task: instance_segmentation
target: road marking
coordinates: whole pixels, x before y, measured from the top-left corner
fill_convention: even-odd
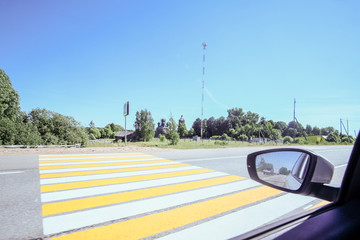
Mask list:
[[[65,200],[98,195],[105,194],[120,192],[131,191],[161,186],[172,184],[187,182],[213,178],[230,175],[225,173],[219,172],[210,172],[208,173],[203,173],[186,176],[170,177],[170,178],[150,180],[123,184],[118,184],[103,186],[80,189],[68,190],[56,192],[41,193],[41,201],[44,203]]]
[[[40,160],[45,159],[59,159],[70,158],[74,159],[89,158],[109,157],[117,157],[122,156],[126,157],[137,156],[149,156],[149,155],[141,153],[125,153],[123,154],[87,154],[83,155],[79,154],[75,154],[53,155],[43,155],[39,156],[39,158]]]
[[[301,208],[309,204],[308,200],[299,201],[285,198],[281,191],[263,186],[256,182],[242,177],[215,171],[178,162],[155,157],[143,154],[144,158],[135,157],[124,159],[119,159],[119,154],[80,155],[56,156],[39,159],[39,167],[51,167],[51,169],[40,169],[41,199],[43,209],[43,231],[46,238],[62,235],[59,239],[126,239],[159,237],[158,233],[167,234],[169,239],[184,236],[190,232],[195,231],[199,235],[190,235],[177,239],[200,238],[205,235],[207,239],[229,238],[240,234],[245,229],[252,230],[260,221],[264,224],[272,220],[268,215],[264,221],[262,212],[266,211],[275,212],[271,217],[276,216],[280,217],[287,213],[285,209]],[[203,161],[236,158],[242,159],[247,156],[234,156],[225,158],[219,157],[184,160],[187,161]],[[262,207],[268,201],[275,201],[266,208]],[[274,203],[281,206],[281,211],[273,207]],[[107,165],[114,163],[128,163],[125,165]],[[226,225],[231,226],[232,230],[227,231]],[[233,222],[241,222],[240,226]],[[271,196],[276,198],[268,200]],[[192,224],[193,228],[187,225]]]
[[[110,163],[89,164],[85,164],[69,165],[64,165],[46,166],[40,166],[39,169],[42,170],[56,169],[73,168],[93,167],[112,166],[124,165],[135,164],[154,163],[160,163],[171,162],[171,160],[154,160],[150,161],[144,161],[128,162]]]
[[[176,162],[172,162],[164,166],[163,163],[160,163],[155,165],[144,167],[138,167],[120,168],[104,170],[83,171],[79,172],[75,172],[57,173],[41,174],[40,177],[41,179],[50,178],[66,177],[75,176],[91,175],[100,174],[112,173],[125,172],[130,172],[148,170],[158,169],[167,168],[172,168],[190,166],[187,164],[180,164]]]
[[[66,183],[62,184],[44,185],[41,186],[41,192],[47,192],[72,189],[89,187],[100,186],[112,184],[125,183],[129,182],[142,181],[146,180],[164,178],[168,177],[188,175],[192,174],[208,172],[212,172],[214,170],[205,169],[202,168],[198,169],[191,170],[165,173],[145,175],[126,177],[112,179],[92,180],[93,181],[78,182]]]
[[[13,174],[23,173],[25,171],[6,171],[4,172],[0,172],[0,175]]]
[[[152,197],[186,191],[204,187],[206,187],[237,181],[244,179],[245,178],[237,176],[230,175],[227,176],[210,179],[189,182],[187,183],[182,183],[171,185],[145,189],[134,191],[91,197],[79,199],[46,204],[43,204],[42,208],[43,212],[43,216],[51,215],[55,214],[75,211],[120,203]]]
[[[146,216],[130,220],[92,229],[74,233],[56,238],[53,239],[137,239],[147,237],[162,232],[186,225],[227,211],[273,196],[280,194],[281,191],[264,186],[255,189],[233,194],[218,198],[182,207],[167,211]]]
[[[165,159],[154,157],[150,157],[142,158],[136,157],[138,158],[121,158],[105,159],[107,158],[99,159],[91,159],[71,160],[51,161],[40,161],[40,166],[55,166],[66,165],[89,164],[106,163],[125,162],[136,162],[140,159],[144,161],[159,160],[163,160]]]
[[[117,178],[130,177],[135,176],[146,175],[162,173],[176,172],[183,171],[199,169],[201,169],[200,167],[190,166],[184,166],[184,167],[156,169],[149,170],[145,170],[129,172],[125,172],[111,173],[103,174],[91,175],[79,176],[67,177],[55,178],[41,179],[40,181],[41,185],[52,184],[68,183],[73,182],[78,182],[94,180],[108,179]]]
[[[48,216],[43,218],[43,227],[45,235],[59,233],[71,230],[115,220],[127,218],[146,213],[174,207],[181,205],[203,200],[221,195],[228,194],[259,186],[260,184],[251,180],[243,180],[240,181],[194,190],[178,193],[132,202],[93,209],[61,215]]]
[[[214,239],[229,239],[240,235],[257,228],[277,219],[286,214],[314,200],[314,198],[300,195],[290,194],[285,194],[257,205],[251,206],[237,212],[231,213],[215,219],[206,222],[160,238],[162,240],[202,239],[210,240]]]
[[[125,168],[140,167],[151,166],[168,165],[175,164],[179,164],[179,162],[171,161],[173,162],[159,163],[152,163],[140,164],[136,164],[136,166],[130,165],[111,166],[99,167],[91,167],[77,168],[61,169],[41,170],[40,169],[40,174],[55,173],[75,172],[93,171],[100,170],[116,169]]]
[[[178,159],[177,161],[185,162],[188,161],[208,161],[222,159],[226,159],[241,158],[245,158],[248,156],[246,155],[244,156],[237,156],[221,157],[208,158],[194,159],[188,159],[182,160]]]

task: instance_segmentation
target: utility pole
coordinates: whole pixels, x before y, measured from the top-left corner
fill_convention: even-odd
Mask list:
[[[340,117],[340,137],[342,134],[342,119]]]
[[[296,131],[295,133],[296,129],[296,117],[295,112],[296,100],[294,97],[294,101],[293,116],[293,121],[295,125],[294,134],[293,138],[295,139],[296,135]]]
[[[203,118],[204,120],[203,113],[204,97],[204,83],[205,67],[205,56],[207,44],[204,42],[202,43],[203,49],[203,63],[202,80],[202,98],[201,115],[201,140],[203,143]]]
[[[294,97],[294,102],[293,115],[293,121],[296,122],[295,108],[296,103],[296,99]]]

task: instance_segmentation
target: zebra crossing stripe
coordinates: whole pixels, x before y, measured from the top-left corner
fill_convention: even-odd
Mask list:
[[[110,179],[105,179],[88,181],[78,182],[73,182],[60,184],[44,185],[41,186],[41,192],[47,192],[65,190],[81,188],[98,186],[102,186],[112,184],[124,183],[140,181],[155,179],[171,177],[176,176],[181,176],[200,173],[211,172],[214,170],[199,168],[201,169],[196,169],[184,171],[169,172],[154,174],[135,176],[125,177]]]
[[[51,159],[43,160],[39,161],[40,164],[49,163],[68,163],[85,162],[104,161],[109,161],[124,160],[122,161],[129,160],[148,159],[159,159],[159,158],[151,156],[145,156],[141,157],[120,157],[102,158],[90,158],[72,159],[60,159],[62,160],[55,159]]]
[[[43,155],[39,156],[39,158],[40,160],[45,159],[76,159],[87,158],[85,159],[92,158],[99,158],[104,157],[108,158],[113,157],[122,157],[141,156],[149,156],[149,155],[141,153],[125,153],[121,154],[83,154],[85,155],[77,154],[73,154],[55,155]]]
[[[139,171],[148,170],[159,169],[168,168],[172,168],[189,166],[189,164],[180,164],[176,162],[174,162],[175,164],[171,163],[171,164],[164,165],[161,163],[162,165],[155,165],[144,167],[140,167],[120,168],[103,170],[83,171],[75,172],[55,173],[41,174],[40,177],[41,179],[52,178],[66,177],[77,176],[91,175],[102,174],[114,173],[127,172]]]
[[[43,216],[80,210],[121,203],[136,200],[148,198],[163,195],[186,191],[204,187],[207,187],[241,180],[245,178],[237,176],[231,175],[227,176],[209,179],[176,184],[158,187],[120,193],[78,199],[65,201],[46,204],[43,204],[42,208],[43,212]]]
[[[125,162],[107,163],[87,164],[68,165],[60,165],[44,166],[40,166],[39,169],[42,170],[57,169],[74,168],[93,167],[112,166],[127,165],[131,164],[131,165],[135,164],[154,163],[158,163],[173,162],[170,160],[154,160],[150,161],[145,161],[129,162]]]
[[[73,239],[138,239],[151,236],[163,232],[176,228],[204,219],[238,208],[245,205],[249,204],[280,194],[281,191],[264,186],[245,191],[193,204],[163,212],[153,214],[117,223],[78,232],[72,233],[63,236],[52,238],[57,240],[66,239],[68,240]]]

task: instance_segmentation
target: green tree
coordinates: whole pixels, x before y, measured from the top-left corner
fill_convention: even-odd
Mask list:
[[[293,138],[289,136],[285,136],[283,139],[283,142],[284,144],[289,143],[293,143],[294,142]]]
[[[89,134],[91,134],[97,139],[99,139],[101,136],[100,130],[98,129],[99,128],[93,127],[89,129]]]
[[[248,137],[244,134],[242,134],[239,136],[239,140],[242,141],[248,141]]]
[[[312,131],[312,134],[315,136],[320,135],[320,128],[319,128],[316,126],[315,125]]]
[[[335,133],[332,133],[328,134],[328,135],[326,139],[326,141],[331,142],[333,142],[337,143],[341,141],[340,140],[339,135],[338,137]]]
[[[320,129],[320,133],[321,135],[325,135],[326,136],[335,131],[335,130],[334,128],[329,126],[329,127],[322,128]]]
[[[182,138],[187,137],[188,133],[185,123],[180,123],[178,127],[178,132],[180,137]]]
[[[83,127],[71,117],[61,115],[61,114],[44,109],[33,109],[28,115],[27,119],[33,123],[36,127],[42,139],[44,144],[71,144],[80,143],[85,144],[88,140],[88,136],[85,131]]]
[[[278,129],[272,129],[271,135],[271,139],[274,140],[280,140],[281,138],[281,131]]]
[[[201,119],[199,118],[197,118],[194,122],[192,126],[192,127],[194,130],[195,135],[200,136],[201,134]]]
[[[3,119],[5,118],[13,121],[17,121],[19,116],[20,110],[20,105],[19,107],[20,102],[18,93],[14,89],[10,80],[6,73],[1,69],[0,70],[0,118]]]
[[[305,130],[308,136],[310,136],[314,133],[312,133],[313,129],[312,129],[311,125],[307,124]]]
[[[142,141],[149,141],[154,137],[155,133],[155,126],[154,121],[151,115],[151,112],[146,109],[145,110],[137,111],[136,114],[136,119],[134,124],[135,130],[135,136],[137,140]]]
[[[171,116],[168,123],[167,122],[168,130],[166,136],[166,137],[170,142],[171,145],[176,145],[179,141],[179,134],[177,130],[177,126],[176,122],[172,116]]]
[[[113,123],[106,125],[105,128],[110,128],[113,133],[115,133],[119,131],[124,131],[125,129],[120,125]]]
[[[283,175],[287,175],[291,172],[285,167],[281,167],[279,170],[279,174]]]
[[[195,136],[195,132],[193,128],[190,128],[188,132],[188,137],[192,137]]]

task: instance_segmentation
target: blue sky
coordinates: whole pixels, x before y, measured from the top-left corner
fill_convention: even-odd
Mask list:
[[[111,1],[71,1],[67,0],[39,1],[13,1],[0,1],[0,23],[1,27],[0,48],[0,67],[9,75],[14,87],[20,93],[22,110],[29,112],[32,108],[43,108],[73,117],[86,127],[92,119],[97,127],[102,127],[111,122],[124,125],[123,108],[124,101],[130,101],[130,114],[127,119],[127,128],[132,129],[135,118],[135,112],[147,108],[151,112],[156,123],[162,118],[169,118],[171,114],[177,119],[183,114],[188,128],[201,113],[202,41],[207,43],[206,58],[204,118],[227,116],[227,108],[239,107],[246,111],[255,112],[269,120],[290,122],[293,116],[293,99],[296,98],[296,115],[299,122],[321,127],[332,126],[339,130],[339,119],[349,120],[350,134],[360,130],[360,66],[360,18],[358,1],[260,1]]]

